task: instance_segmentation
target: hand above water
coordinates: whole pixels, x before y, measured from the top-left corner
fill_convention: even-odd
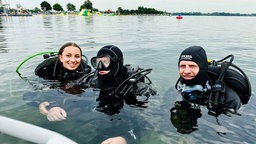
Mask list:
[[[44,115],[47,115],[49,111],[48,111],[46,107],[50,105],[49,102],[46,101],[39,104],[39,112]]]
[[[49,102],[46,101],[42,103],[39,106],[39,112],[44,115],[46,115],[48,120],[51,121],[59,121],[66,120],[67,114],[65,110],[59,107],[53,107],[49,110],[48,111],[46,107],[50,105]]]
[[[118,137],[109,138],[101,143],[102,144],[127,144],[126,140],[122,137],[120,136]]]

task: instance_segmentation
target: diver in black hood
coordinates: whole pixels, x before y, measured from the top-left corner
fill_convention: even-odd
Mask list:
[[[133,68],[129,65],[123,65],[123,54],[121,50],[117,47],[113,45],[108,45],[103,47],[98,51],[97,55],[91,59],[91,64],[95,69],[95,75],[92,80],[90,84],[92,87],[96,87],[100,89],[100,94],[98,99],[99,103],[99,108],[101,112],[105,108],[109,107],[113,107],[113,105],[118,105],[119,109],[123,99],[131,104],[138,105],[138,101],[134,100],[134,97],[139,96],[146,96],[145,100],[147,100],[149,96],[157,94],[156,92],[151,86],[151,81],[146,75],[150,73],[152,69]],[[135,103],[131,103],[131,101],[134,102]],[[140,103],[141,106],[141,100]]]
[[[233,58],[233,54],[219,61],[214,61],[208,62],[207,56],[205,51],[202,47],[198,46],[191,46],[186,49],[181,53],[179,58],[178,65],[180,77],[177,82],[175,88],[182,94],[183,100],[188,102],[192,104],[206,105],[209,110],[209,114],[213,114],[216,116],[222,113],[231,112],[236,113],[242,104],[246,104],[248,101],[251,94],[250,83],[243,71],[237,67],[232,64]],[[233,69],[229,69],[229,65],[234,67],[241,72],[238,72]],[[223,61],[228,58],[232,59],[229,61]]]
[[[111,90],[116,89],[119,85],[123,81],[127,78],[127,69],[123,64],[123,55],[121,51],[118,47],[110,45],[102,47],[99,51],[98,50],[97,56],[92,58],[91,61],[92,66],[95,68],[98,73],[97,75],[98,77],[98,88],[100,88],[102,90]]]

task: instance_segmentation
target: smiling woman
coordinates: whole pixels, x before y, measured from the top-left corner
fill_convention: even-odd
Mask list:
[[[62,63],[64,68],[68,69],[69,70],[76,70],[79,66],[81,63],[82,59],[82,55],[81,48],[77,45],[73,43],[68,43],[64,45],[63,45],[60,50],[58,55],[59,59]]]
[[[77,44],[70,42],[68,42],[61,47],[58,53],[58,56],[54,56],[52,57],[46,56],[44,61],[37,66],[35,70],[35,74],[45,79],[57,80],[64,81],[69,80],[73,80],[77,79],[82,76],[91,72],[91,67],[87,64],[87,60],[83,60],[82,57],[82,53],[81,49]]]

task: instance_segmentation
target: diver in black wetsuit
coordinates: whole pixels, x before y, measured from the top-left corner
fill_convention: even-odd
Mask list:
[[[92,66],[96,69],[95,74],[90,84],[92,87],[96,87],[100,89],[100,93],[98,99],[100,105],[96,108],[100,111],[108,110],[114,107],[120,108],[123,104],[123,100],[129,104],[137,105],[138,106],[142,106],[151,95],[155,95],[156,91],[151,86],[151,81],[146,75],[151,72],[151,69],[133,68],[129,65],[123,65],[123,54],[121,50],[117,47],[113,45],[108,45],[103,47],[98,51],[97,56],[92,58],[91,61]],[[145,98],[144,102],[137,99],[136,96],[144,96]]]
[[[180,77],[176,84],[176,88],[181,94],[184,100],[191,104],[205,105],[210,111],[213,114],[219,115],[221,113],[231,112],[236,113],[242,104],[246,104],[251,96],[251,90],[249,81],[246,76],[242,71],[232,64],[233,58],[233,54],[226,58],[232,57],[231,58],[230,62],[225,61],[213,62],[209,64],[207,58],[206,52],[202,47],[198,46],[191,46],[183,51],[180,56],[178,64]],[[238,69],[240,73],[234,70],[229,68],[229,66],[233,66]],[[221,62],[221,66],[217,65]]]
[[[202,116],[200,108],[201,105],[206,106],[209,110],[208,114],[215,116],[217,118],[221,114],[237,113],[242,104],[247,104],[250,98],[251,94],[251,86],[249,81],[247,77],[243,71],[232,63],[233,59],[233,55],[230,55],[223,59],[218,61],[208,61],[207,56],[205,51],[202,47],[198,46],[191,46],[183,51],[180,55],[178,65],[180,77],[176,83],[175,87],[182,96],[182,101],[175,101],[174,106],[170,110],[170,119],[174,127],[176,127],[178,132],[184,134],[188,134],[196,130],[198,130],[197,119]],[[231,61],[225,61],[230,57]]]

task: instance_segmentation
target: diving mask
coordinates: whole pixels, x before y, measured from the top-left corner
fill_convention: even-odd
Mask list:
[[[91,60],[91,65],[96,69],[104,69],[105,68],[106,69],[110,64],[111,60],[110,56],[106,55],[99,57],[93,57]]]
[[[193,85],[191,86],[186,86],[183,90],[182,88],[181,95],[182,95],[184,99],[189,100],[190,100],[194,101],[203,97],[203,93],[205,92],[204,88],[200,85]]]

